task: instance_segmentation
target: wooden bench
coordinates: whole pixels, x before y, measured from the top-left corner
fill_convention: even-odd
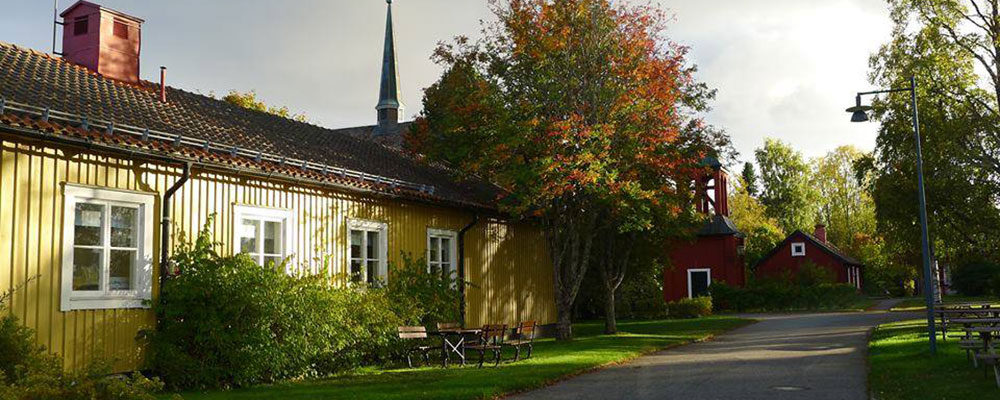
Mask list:
[[[479,355],[479,359],[478,368],[482,368],[485,358],[485,353],[489,351],[493,353],[496,368],[501,361],[502,349],[501,345],[506,334],[507,328],[507,324],[491,325],[483,325],[482,329],[479,333],[476,341],[472,344],[466,344],[465,349],[478,351]]]
[[[984,366],[990,365],[993,367],[996,383],[999,389],[1000,387],[1000,354],[977,354],[975,357],[983,362]]]
[[[426,328],[422,326],[403,326],[398,328],[398,335],[400,339],[409,341],[427,339],[428,337]],[[429,366],[429,351],[436,347],[426,345],[425,340],[414,345],[408,346],[405,350],[406,361],[409,368],[413,368],[411,357],[412,353],[416,352],[420,352],[425,362],[425,365]]]
[[[503,345],[509,346],[515,349],[515,353],[514,362],[518,361],[522,347],[527,347],[528,350],[526,358],[530,358],[533,350],[533,340],[535,335],[536,325],[536,321],[525,321],[520,323],[519,323],[514,332],[514,338],[503,342]]]

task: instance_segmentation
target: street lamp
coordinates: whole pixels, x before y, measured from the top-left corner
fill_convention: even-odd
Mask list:
[[[921,143],[919,129],[918,111],[916,97],[916,82],[915,77],[911,77],[909,87],[888,89],[857,93],[855,106],[849,108],[845,111],[852,113],[851,122],[863,122],[868,121],[867,112],[873,107],[861,105],[861,96],[888,93],[909,91],[911,95],[912,120],[916,147],[916,161],[918,192],[919,216],[921,227],[921,237],[924,278],[924,286],[930,349],[932,355],[936,353],[936,340],[934,310],[933,278],[931,267],[928,229],[924,185],[923,180]]]

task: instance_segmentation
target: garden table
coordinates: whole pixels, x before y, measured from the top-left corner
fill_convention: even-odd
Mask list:
[[[974,333],[979,333],[983,343],[983,355],[976,355],[976,359],[982,359],[993,364],[998,387],[1000,387],[1000,371],[997,364],[999,358],[991,343],[995,337],[995,333],[1000,333],[1000,326],[976,326],[972,327],[966,327],[965,329],[969,334]],[[984,368],[984,376],[987,372]],[[984,367],[987,365],[984,362]]]
[[[437,333],[442,337],[442,367],[446,368],[450,359],[452,354],[458,356],[463,367],[466,363],[465,346],[466,337],[470,335],[475,335],[480,333],[480,329],[449,328],[447,329],[439,329]]]

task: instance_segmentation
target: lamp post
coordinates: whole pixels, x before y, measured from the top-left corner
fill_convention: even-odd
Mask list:
[[[909,87],[870,91],[857,93],[855,106],[849,108],[845,111],[852,113],[851,122],[863,122],[868,121],[867,112],[873,107],[861,105],[861,96],[879,94],[909,91],[911,95],[912,119],[916,148],[916,161],[919,209],[919,216],[921,227],[921,239],[924,277],[924,284],[930,351],[933,356],[936,352],[936,341],[934,311],[934,285],[932,279],[937,279],[933,275],[931,267],[929,238],[923,177],[921,144],[916,96],[916,82],[915,77],[911,77]]]

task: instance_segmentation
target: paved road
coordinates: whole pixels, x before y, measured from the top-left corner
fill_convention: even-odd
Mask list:
[[[915,314],[872,311],[863,313],[837,313],[770,315],[750,315],[746,317],[760,319],[758,323],[721,335],[712,341],[684,346],[642,357],[630,363],[579,376],[549,387],[515,396],[510,399],[778,399],[834,399],[838,400],[867,399],[866,368],[867,331],[871,327],[884,321],[920,317]],[[888,309],[892,302],[882,302],[876,309]]]

